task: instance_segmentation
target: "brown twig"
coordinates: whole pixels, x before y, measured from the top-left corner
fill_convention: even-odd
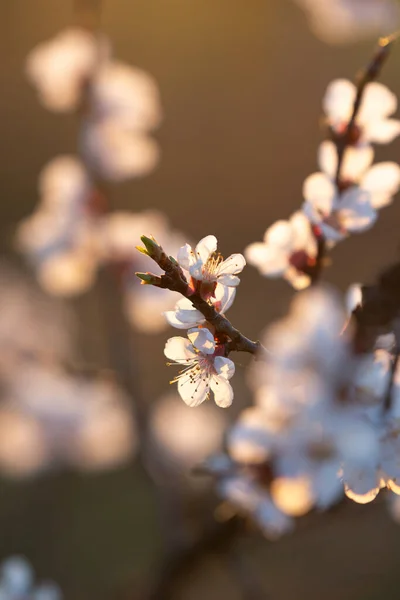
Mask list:
[[[257,341],[252,341],[235,328],[227,318],[217,311],[214,307],[201,297],[199,292],[191,290],[182,270],[176,261],[167,255],[162,248],[153,240],[142,235],[142,242],[147,245],[147,250],[141,249],[146,254],[156,262],[165,273],[159,277],[149,273],[145,274],[137,273],[143,284],[148,284],[180,293],[184,297],[189,299],[193,306],[200,311],[208,323],[212,325],[217,333],[227,337],[226,352],[228,354],[232,351],[240,351],[249,353],[254,355],[258,355],[268,351]]]
[[[358,136],[356,121],[367,84],[377,79],[385,62],[389,55],[392,45],[399,38],[397,33],[387,37],[381,38],[378,43],[378,47],[369,63],[356,77],[356,94],[350,119],[344,131],[338,134],[337,132],[331,131],[331,137],[336,146],[338,159],[335,177],[335,184],[340,192],[342,184],[342,170],[345,153],[348,147],[354,144],[354,141]],[[317,240],[318,245],[316,263],[311,278],[313,285],[319,281],[323,269],[326,252],[326,245],[324,240],[318,237]]]

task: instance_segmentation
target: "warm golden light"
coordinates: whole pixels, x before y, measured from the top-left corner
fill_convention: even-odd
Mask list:
[[[314,499],[310,483],[306,477],[288,478],[282,477],[274,480],[271,485],[271,497],[278,508],[287,515],[296,517],[306,514],[313,507]]]

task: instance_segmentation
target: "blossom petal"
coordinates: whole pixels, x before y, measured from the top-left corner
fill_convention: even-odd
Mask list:
[[[229,287],[237,287],[240,283],[240,278],[234,275],[227,275],[229,274],[225,275],[218,276],[218,280],[221,284],[226,286]]]
[[[269,245],[274,246],[280,249],[285,250],[292,248],[292,242],[293,234],[291,224],[286,220],[279,220],[268,228],[264,236],[264,242]]]
[[[345,192],[340,199],[339,208],[339,216],[340,222],[346,231],[353,232],[359,232],[367,230],[373,226],[377,218],[377,214],[370,202],[371,195],[358,187],[353,187]]]
[[[199,257],[204,264],[208,259],[211,254],[216,251],[217,247],[217,238],[213,235],[208,235],[200,240],[196,247],[196,254],[198,259]]]
[[[351,81],[344,79],[336,79],[329,84],[323,99],[323,110],[333,124],[346,123],[350,119],[356,95],[356,87]]]
[[[185,245],[180,248],[177,254],[177,260],[180,266],[188,271],[189,271],[192,266],[196,263],[196,257],[190,245],[186,243]]]
[[[337,164],[338,159],[336,145],[332,142],[327,140],[323,142],[319,145],[318,152],[318,164],[321,171],[327,175],[333,180],[336,176]]]
[[[164,350],[164,353],[167,358],[174,361],[180,361],[191,360],[197,356],[193,349],[192,345],[188,339],[181,337],[174,337],[167,340]]]
[[[225,313],[232,305],[234,301],[236,295],[236,291],[235,287],[230,287],[217,283],[215,294],[215,298],[212,302],[217,311],[221,313]]]
[[[389,116],[395,112],[397,108],[397,96],[384,85],[378,82],[371,82],[366,86],[357,119],[357,122],[363,125],[371,121]]]
[[[214,361],[214,367],[218,375],[226,379],[230,379],[234,375],[235,371],[235,365],[233,361],[228,358],[217,356]]]
[[[293,248],[295,250],[304,250],[310,257],[316,256],[317,252],[317,245],[315,237],[312,232],[309,219],[306,216],[302,211],[297,211],[291,216],[290,221],[294,233]]]
[[[188,330],[188,337],[194,347],[198,350],[205,354],[213,354],[215,350],[215,342],[213,334],[206,328],[196,328]]]
[[[396,119],[382,119],[378,120],[368,121],[364,126],[364,138],[370,142],[377,143],[391,143],[394,139],[400,135],[400,121]]]
[[[360,177],[365,173],[372,163],[374,158],[374,153],[373,148],[369,145],[365,145],[360,147],[349,147],[345,150],[341,170],[341,179],[358,182]]]
[[[214,394],[215,403],[221,408],[225,408],[229,407],[232,403],[234,394],[233,395],[233,390],[230,384],[225,377],[220,376],[212,375],[210,379],[210,386]]]
[[[216,272],[217,276],[224,275],[232,275],[240,273],[246,265],[246,261],[244,256],[239,253],[238,254],[234,254],[230,256],[219,265]]]
[[[371,203],[374,208],[380,208],[390,203],[392,196],[398,192],[400,185],[400,168],[398,164],[393,162],[381,162],[371,167],[362,179],[360,186],[371,193]]]
[[[245,254],[248,262],[258,268],[263,275],[271,277],[279,277],[284,273],[288,266],[288,253],[283,249],[270,246],[264,243],[252,243],[245,250]]]
[[[200,376],[195,379],[191,379],[189,375],[181,377],[178,381],[178,392],[183,400],[188,406],[193,407],[199,406],[207,397],[209,393],[209,378],[204,379]]]
[[[331,213],[336,192],[336,188],[330,179],[322,171],[311,175],[306,179],[303,185],[303,193],[304,197],[318,212],[322,212],[324,216]]]
[[[204,323],[205,319],[201,312],[196,309],[192,306],[192,308],[178,308],[174,310],[164,312],[167,322],[172,326],[179,329],[186,329],[195,325]]]

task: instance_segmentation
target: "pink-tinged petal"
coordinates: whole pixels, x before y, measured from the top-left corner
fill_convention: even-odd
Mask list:
[[[255,243],[248,246],[245,250],[245,254],[248,262],[258,268],[262,274],[272,277],[278,277],[282,275],[288,266],[288,261],[289,257],[287,251],[262,243]]]
[[[180,309],[171,311],[167,311],[163,313],[165,316],[168,323],[173,327],[180,329],[187,329],[190,327],[204,323],[205,319],[201,312],[194,308],[190,309]]]
[[[362,125],[366,124],[370,121],[386,117],[394,113],[397,108],[397,100],[396,95],[392,92],[383,84],[376,82],[371,82],[366,86],[359,112],[357,118],[357,122]]]
[[[185,245],[180,248],[177,254],[177,260],[180,266],[188,271],[189,271],[192,266],[196,263],[196,257],[190,245],[186,243]]]
[[[379,143],[383,144],[390,143],[397,137],[400,135],[400,121],[396,119],[380,119],[367,122],[363,128],[363,137],[368,141],[374,143]]]
[[[339,219],[341,224],[346,231],[353,232],[360,232],[365,231],[372,227],[377,218],[377,214],[370,202],[370,194],[359,188],[355,187],[346,191],[342,196],[339,205]]]
[[[218,282],[228,287],[236,287],[240,284],[240,280],[238,276],[232,275],[227,274],[225,275],[218,276]]]
[[[164,350],[164,353],[167,358],[173,361],[182,362],[196,358],[196,353],[195,353],[192,345],[188,339],[181,337],[174,337],[167,340]]]
[[[284,250],[291,249],[292,245],[293,234],[291,224],[286,220],[279,220],[269,227],[265,233],[264,238],[264,242],[269,245],[274,246],[279,249]]]
[[[213,354],[215,350],[215,342],[213,334],[209,330],[205,328],[195,328],[188,331],[188,337],[194,347],[198,350],[205,354]]]
[[[212,303],[214,304],[219,303],[218,308],[217,307],[218,312],[225,313],[232,305],[234,301],[236,295],[236,291],[235,287],[228,287],[217,283],[215,295],[215,300],[217,301]],[[222,293],[219,291],[222,290]]]
[[[230,256],[219,265],[216,272],[217,276],[224,275],[234,275],[240,273],[246,265],[246,261],[243,255],[238,253],[239,254],[234,254]]]
[[[230,379],[234,375],[235,371],[235,365],[233,361],[228,358],[217,356],[214,360],[214,367],[216,371],[218,376],[224,377],[226,379]]]
[[[197,260],[199,257],[204,264],[208,259],[211,254],[216,251],[217,247],[217,238],[213,235],[209,235],[200,240],[196,247]]]
[[[356,95],[356,88],[354,84],[348,80],[344,79],[336,79],[328,85],[323,101],[323,109],[329,120],[334,124],[346,123],[350,119]]]
[[[209,392],[209,378],[204,379],[200,376],[195,379],[191,379],[189,375],[184,375],[178,381],[178,392],[184,402],[190,407],[197,407],[204,401],[207,399]]]
[[[336,188],[330,179],[324,174],[324,173],[320,172],[311,175],[306,179],[303,185],[303,197],[313,206],[315,210],[325,215],[329,215],[331,213],[336,193]]]
[[[391,201],[391,197],[398,192],[400,185],[400,168],[398,164],[393,162],[382,162],[371,167],[361,181],[361,187],[371,193],[371,203],[374,208],[380,208],[390,203]]]
[[[214,394],[214,398],[215,402],[219,407],[224,408],[231,406],[233,399],[233,390],[230,384],[226,378],[214,375],[212,375],[210,379],[210,387]]]

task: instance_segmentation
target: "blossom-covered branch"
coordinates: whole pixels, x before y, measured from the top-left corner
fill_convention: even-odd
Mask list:
[[[164,275],[158,276],[147,273],[136,273],[141,280],[143,284],[148,284],[180,293],[183,297],[189,300],[193,307],[203,315],[205,321],[214,327],[216,335],[225,336],[225,356],[232,351],[241,351],[253,354],[258,354],[261,348],[260,342],[251,340],[234,327],[228,319],[216,309],[215,304],[209,302],[204,298],[213,294],[211,289],[204,295],[204,286],[191,287],[184,273],[182,268],[176,260],[165,253],[161,246],[154,240],[142,235],[141,239],[146,248],[139,248],[139,250],[153,259],[164,272]],[[233,257],[241,257],[237,263],[232,262],[232,268],[236,271],[244,266],[241,255],[233,255]],[[218,262],[218,258],[210,259]]]

